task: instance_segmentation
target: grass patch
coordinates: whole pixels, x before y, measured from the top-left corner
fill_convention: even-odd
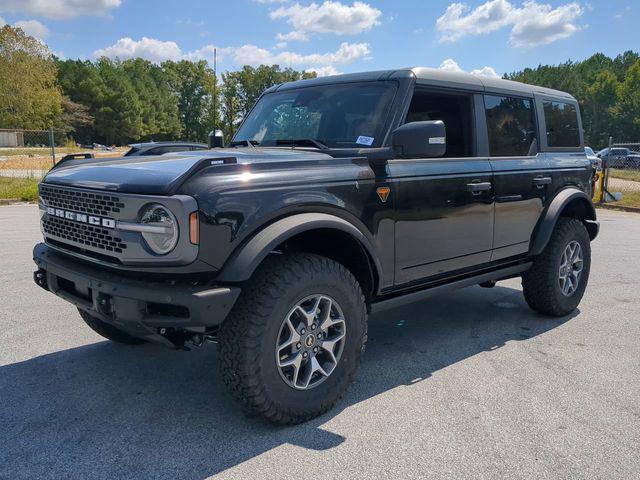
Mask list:
[[[618,201],[610,202],[611,205],[618,206],[624,206],[640,208],[640,191],[636,191],[632,192],[631,191],[622,192],[622,199]]]
[[[640,182],[640,170],[620,169],[610,169],[609,172],[610,177]]]
[[[10,178],[0,177],[0,199],[12,199],[16,198],[22,201],[33,201],[37,200],[38,192],[38,180],[34,178]]]

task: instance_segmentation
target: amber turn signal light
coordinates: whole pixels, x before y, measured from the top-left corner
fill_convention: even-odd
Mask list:
[[[189,217],[189,232],[190,242],[195,245],[198,245],[199,241],[199,229],[198,212],[192,212]]]

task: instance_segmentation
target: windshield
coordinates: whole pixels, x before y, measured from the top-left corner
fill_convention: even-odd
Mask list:
[[[590,156],[595,156],[595,154],[593,150],[589,147],[585,147],[585,153]]]
[[[395,82],[361,82],[318,86],[270,93],[263,96],[249,114],[234,138],[234,142],[265,146],[294,145],[336,148],[362,148],[379,146],[382,140],[382,129],[397,87]]]

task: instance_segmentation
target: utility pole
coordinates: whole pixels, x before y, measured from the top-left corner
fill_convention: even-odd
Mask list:
[[[217,58],[217,50],[218,49],[214,48],[213,57],[213,70],[214,74],[213,97],[213,131],[215,132],[216,128],[217,106],[217,72],[216,68]]]

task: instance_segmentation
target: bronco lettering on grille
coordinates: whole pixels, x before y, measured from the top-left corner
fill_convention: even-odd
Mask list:
[[[105,228],[115,229],[116,225],[114,219],[95,216],[51,207],[47,207],[47,213],[48,215],[78,222],[97,226],[101,226]]]

